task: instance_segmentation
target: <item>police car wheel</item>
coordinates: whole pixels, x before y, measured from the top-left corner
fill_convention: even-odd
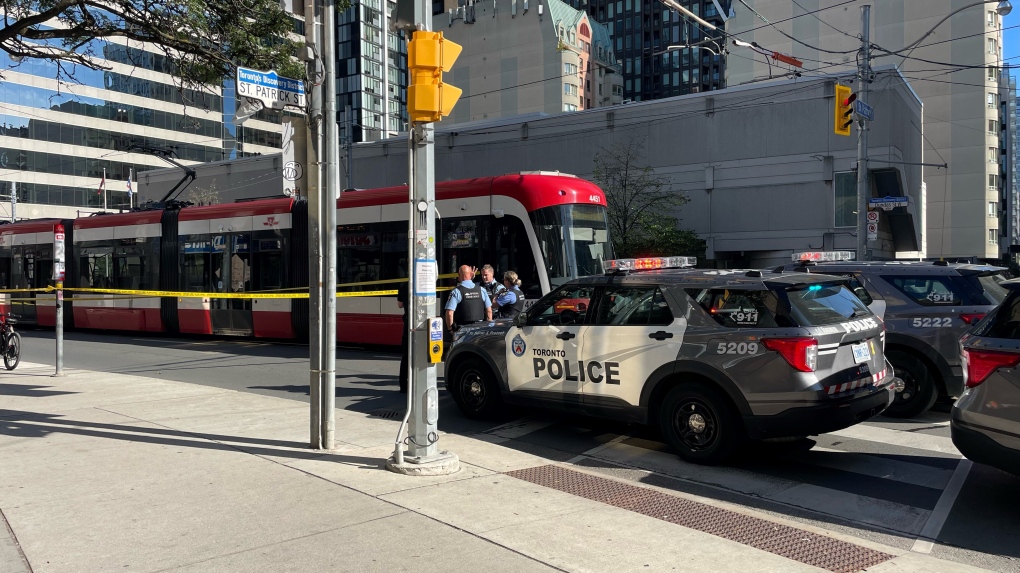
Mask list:
[[[902,390],[897,389],[893,402],[884,412],[885,416],[900,418],[911,418],[928,411],[934,404],[938,397],[936,384],[924,362],[909,354],[894,350],[888,350],[887,356],[895,371],[897,376],[903,381]]]
[[[745,434],[737,414],[729,400],[718,390],[706,384],[688,383],[676,386],[668,392],[660,410],[660,429],[664,437],[684,460],[704,464],[717,464],[729,457],[744,438]]]
[[[492,419],[502,413],[503,407],[502,401],[491,370],[481,361],[474,359],[468,359],[458,367],[454,376],[453,384],[450,388],[455,402],[466,416],[476,419]]]

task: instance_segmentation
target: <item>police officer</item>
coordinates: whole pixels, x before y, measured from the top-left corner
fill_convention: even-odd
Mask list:
[[[487,264],[481,268],[481,287],[486,291],[489,296],[490,300],[495,300],[499,295],[507,290],[507,287],[494,279],[494,269],[491,265]]]
[[[525,297],[523,293],[520,289],[521,283],[517,274],[513,271],[507,271],[503,277],[504,290],[497,297],[493,306],[495,313],[498,318],[513,318],[523,312],[525,303]]]
[[[487,292],[481,286],[476,284],[471,280],[474,276],[474,269],[465,265],[459,268],[458,273],[459,284],[451,292],[445,308],[445,321],[449,331],[453,331],[462,326],[484,320],[492,320],[491,302]]]

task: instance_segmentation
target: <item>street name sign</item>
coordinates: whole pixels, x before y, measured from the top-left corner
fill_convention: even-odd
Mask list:
[[[860,99],[856,99],[854,103],[856,113],[860,116],[867,120],[872,121],[874,120],[874,108]]]
[[[282,109],[289,106],[304,108],[306,95],[303,81],[279,76],[273,71],[260,71],[238,67],[237,72],[237,97],[244,97],[260,101],[267,107],[275,109]]]
[[[904,196],[899,196],[895,197],[889,196],[879,198],[869,198],[869,206],[872,208],[879,208],[885,210],[889,210],[896,207],[904,207],[908,206],[908,197]]]

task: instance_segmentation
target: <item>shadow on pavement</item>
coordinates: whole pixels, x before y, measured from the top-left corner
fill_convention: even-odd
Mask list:
[[[296,459],[306,459],[320,455],[330,455],[337,463],[360,464],[366,469],[378,469],[384,464],[380,459],[332,453],[328,454],[311,450],[304,443],[243,437],[168,429],[91,422],[67,419],[52,415],[12,410],[0,410],[0,435],[24,438],[38,438],[59,433],[116,440],[212,450],[239,452],[263,456],[271,456]],[[297,451],[289,449],[275,449],[266,446],[301,449]]]
[[[77,392],[58,390],[47,390],[52,387],[50,386],[0,383],[0,396],[37,397],[45,397],[72,394],[76,394]]]

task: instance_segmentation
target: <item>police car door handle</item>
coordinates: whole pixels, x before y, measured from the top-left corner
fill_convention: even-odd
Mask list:
[[[571,339],[575,337],[575,334],[570,332],[561,332],[556,335],[556,339],[567,340]]]
[[[658,331],[649,334],[649,338],[655,339],[660,341],[669,338],[673,338],[673,334],[670,332],[662,331]]]

